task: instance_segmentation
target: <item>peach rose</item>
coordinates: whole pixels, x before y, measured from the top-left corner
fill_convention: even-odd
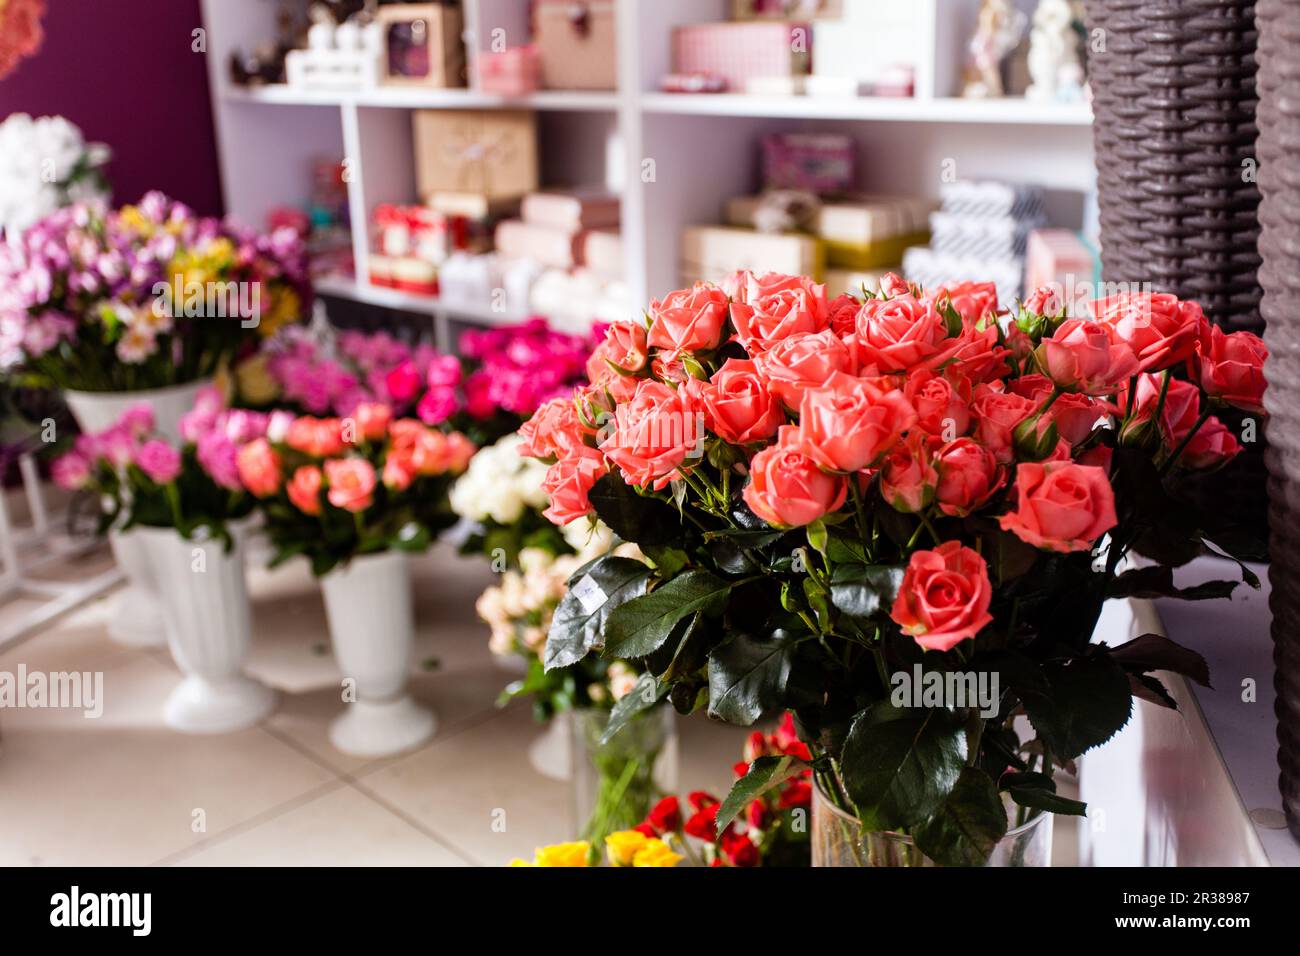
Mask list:
[[[902,392],[917,413],[917,426],[932,435],[941,436],[947,442],[967,433],[971,423],[969,404],[971,397],[969,382],[957,375],[952,381],[946,376],[940,376],[926,368],[908,376]]]
[[[834,371],[853,373],[853,360],[849,347],[828,328],[820,332],[801,333],[789,336],[755,359],[756,368],[766,380],[769,387],[790,410],[798,410],[805,391],[823,385]]]
[[[587,360],[586,373],[591,384],[609,390],[618,401],[629,399],[635,388],[637,374],[646,368],[648,361],[647,335],[644,326],[631,322],[621,322],[610,325],[603,340]]]
[[[829,327],[830,319],[829,304],[825,296],[825,287],[805,277],[770,273],[759,277],[747,272],[734,277],[731,284],[734,289],[730,312],[739,342],[753,355],[764,352],[789,336],[803,332],[818,332]]]
[[[600,449],[613,465],[618,467],[629,484],[662,488],[676,475],[678,468],[704,439],[702,416],[685,407],[678,392],[658,381],[641,380],[632,399],[616,407],[613,433],[601,443]]]
[[[416,477],[416,470],[409,454],[400,454],[394,450],[390,452],[385,461],[382,472],[382,482],[386,487],[398,492],[406,491],[413,483]]]
[[[577,448],[584,447],[586,438],[595,432],[584,425],[579,416],[575,397],[559,397],[544,403],[518,431],[522,441],[519,451],[522,456],[546,460],[560,458]]]
[[[281,462],[278,454],[266,439],[259,438],[241,447],[236,454],[236,463],[240,479],[246,489],[256,497],[264,498],[274,494],[279,490],[282,481]]]
[[[554,524],[562,527],[593,512],[588,496],[592,487],[609,470],[605,460],[596,450],[584,448],[557,462],[549,468],[543,483],[543,488],[549,498],[549,505],[543,514]]]
[[[974,637],[993,620],[989,610],[992,598],[992,588],[986,563],[980,554],[956,541],[948,541],[929,551],[917,551],[912,554],[891,613],[891,618],[922,647],[928,650],[947,651],[966,639]]]
[[[980,282],[964,281],[945,284],[927,294],[926,298],[940,309],[945,301],[959,314],[964,325],[970,326],[990,317],[996,316],[998,309],[997,293],[995,284],[991,282]]]
[[[1014,392],[1005,391],[1000,383],[996,385],[983,384],[976,387],[972,407],[975,420],[974,434],[978,441],[994,455],[998,462],[1005,464],[1015,459],[1014,429],[1033,414],[1040,403]]]
[[[1222,329],[1207,323],[1188,364],[1192,379],[1198,382],[1210,397],[1249,413],[1264,414],[1263,395],[1266,388],[1264,364],[1269,354],[1267,347],[1260,338],[1249,332],[1224,333]]]
[[[775,397],[760,377],[754,362],[735,358],[726,361],[701,390],[706,426],[714,433],[730,443],[741,445],[764,440],[773,436],[786,419]]]
[[[757,454],[750,463],[750,478],[744,489],[743,499],[755,515],[774,527],[789,528],[805,526],[842,506],[848,493],[844,477],[826,474],[801,450],[807,445],[796,426],[782,426],[777,442]]]
[[[999,518],[1000,526],[1034,547],[1065,553],[1090,550],[1098,539],[1117,524],[1113,491],[1106,473],[1102,468],[1067,462],[1045,462],[1041,463],[1023,463],[1018,466],[1015,485],[1016,498],[1015,509]]]
[[[1035,316],[1041,316],[1055,319],[1061,316],[1065,310],[1064,301],[1061,288],[1057,285],[1048,285],[1037,288],[1024,302],[1023,310]]]
[[[882,496],[895,510],[905,513],[916,513],[925,510],[933,503],[938,483],[938,472],[935,466],[932,444],[935,440],[924,432],[914,431],[885,456],[880,469],[880,491]]]
[[[1216,416],[1210,416],[1200,427],[1184,449],[1179,459],[1179,464],[1194,470],[1211,470],[1224,466],[1242,451],[1242,447],[1230,430]]]
[[[446,448],[447,470],[453,474],[463,473],[478,450],[477,446],[466,436],[459,432],[451,432],[446,437]]]
[[[965,516],[983,506],[1005,481],[1005,474],[992,452],[970,438],[960,438],[942,447],[935,460],[939,478],[936,495],[940,510],[950,516]]]
[[[856,316],[862,305],[862,301],[850,294],[843,294],[830,302],[828,309],[830,318],[830,329],[838,338],[851,334],[856,326]]]
[[[323,483],[323,474],[317,466],[308,465],[297,468],[286,486],[286,490],[291,503],[300,511],[308,515],[317,516],[322,512],[320,493]]]
[[[729,298],[723,290],[709,283],[697,282],[691,289],[675,291],[660,301],[652,301],[649,312],[652,321],[648,336],[649,346],[679,352],[707,351],[717,348],[721,342],[728,311]]]
[[[861,369],[873,365],[880,373],[906,371],[918,367],[937,368],[953,356],[960,342],[949,336],[946,321],[931,303],[923,302],[908,294],[886,299],[873,299],[865,302],[858,314],[854,333],[847,338]]]
[[[439,475],[447,471],[450,464],[450,451],[447,438],[439,431],[429,428],[422,423],[411,419],[401,419],[390,425],[391,445],[388,457],[395,457],[417,475],[425,477]]]
[[[1107,417],[1114,407],[1079,393],[1065,393],[1058,396],[1047,413],[1047,417],[1056,424],[1059,436],[1072,445],[1077,445],[1089,437],[1099,419]],[[1031,400],[1036,411],[1046,403],[1054,390],[1051,381],[1041,375],[1025,375],[1010,384],[1010,390]]]
[[[823,387],[806,391],[800,410],[800,429],[806,454],[826,469],[843,473],[857,472],[874,464],[898,442],[902,434],[916,422],[916,412],[900,391],[884,391],[871,382],[834,371]]]
[[[376,402],[360,403],[355,410],[353,415],[359,435],[367,441],[378,441],[385,437],[392,418],[392,410],[388,405]]]
[[[1160,371],[1185,361],[1192,356],[1205,319],[1200,306],[1193,302],[1181,302],[1176,296],[1165,293],[1121,293],[1091,304],[1091,310],[1097,321],[1113,329],[1115,339],[1128,345],[1138,359],[1140,371]]]
[[[304,416],[293,421],[288,428],[285,440],[290,447],[312,457],[321,458],[334,456],[342,453],[347,446],[343,434],[343,424],[338,418],[320,419]]]
[[[1139,370],[1139,362],[1131,347],[1119,338],[1111,326],[1082,319],[1070,319],[1063,323],[1050,339],[1044,339],[1035,354],[1040,369],[1058,387],[1067,391],[1079,391],[1092,395],[1109,395]]]
[[[324,474],[329,486],[327,497],[332,505],[343,510],[356,513],[363,511],[373,503],[373,495],[377,482],[375,471],[370,462],[363,459],[352,458],[348,459],[331,459],[324,462]]]

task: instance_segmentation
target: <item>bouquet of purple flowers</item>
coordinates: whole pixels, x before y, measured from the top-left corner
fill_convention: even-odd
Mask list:
[[[189,208],[153,191],[138,204],[111,211],[96,203],[80,203],[57,211],[28,229],[18,245],[0,249],[0,371],[21,382],[96,392],[132,391],[164,387],[200,380],[281,327],[301,318],[312,297],[305,248],[297,233],[287,228],[263,235],[211,218],[197,217]]]

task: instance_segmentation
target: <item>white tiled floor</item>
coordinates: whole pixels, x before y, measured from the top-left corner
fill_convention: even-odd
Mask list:
[[[418,641],[413,693],[439,713],[439,732],[424,748],[395,758],[367,761],[340,755],[326,740],[327,725],[342,705],[318,588],[301,566],[252,575],[256,637],[248,669],[282,693],[279,710],[261,727],[216,738],[174,734],[161,725],[161,705],[179,676],[166,651],[123,649],[105,636],[106,601],[92,603],[0,655],[0,671],[103,670],[106,708],[98,721],[59,710],[0,710],[0,865],[228,864],[495,865],[572,835],[567,787],[534,773],[527,760],[526,747],[538,732],[524,703],[497,710],[496,696],[511,677],[494,663],[472,602],[492,578],[484,563],[441,548],[416,562]],[[724,790],[745,732],[695,718],[681,722],[681,789]]]

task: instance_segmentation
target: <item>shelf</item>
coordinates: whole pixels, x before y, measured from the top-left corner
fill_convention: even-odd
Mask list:
[[[547,111],[590,112],[614,112],[618,105],[618,95],[613,92],[562,91],[558,90],[541,91],[522,97],[508,97],[471,90],[406,87],[383,87],[352,91],[313,90],[282,85],[248,88],[229,88],[223,91],[222,98],[228,101],[266,104],[381,107],[405,109],[531,109]]]
[[[657,114],[912,122],[987,123],[1074,126],[1091,126],[1092,114],[1088,104],[1041,103],[1018,98],[980,100],[951,97],[928,100],[912,98],[783,96],[753,96],[742,94],[690,94],[648,93],[641,97],[642,109],[647,113]]]
[[[488,306],[444,301],[438,297],[415,294],[393,289],[374,286],[348,277],[338,276],[323,276],[313,280],[314,291],[319,295],[342,298],[369,305],[397,310],[445,317],[489,325],[507,325],[521,323],[525,317],[516,314],[497,311]]]

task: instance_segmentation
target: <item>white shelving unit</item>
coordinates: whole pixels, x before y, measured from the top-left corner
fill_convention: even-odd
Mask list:
[[[904,0],[923,5],[926,41],[918,52],[916,96],[909,99],[670,94],[658,92],[659,79],[670,69],[670,39],[674,25],[727,19],[730,0],[617,0],[619,87],[610,92],[544,91],[517,100],[475,90],[387,88],[344,93],[322,93],[279,87],[245,90],[232,87],[226,74],[232,49],[249,49],[272,37],[274,6],[269,0],[203,0],[210,77],[226,206],[237,217],[259,225],[273,206],[305,201],[310,185],[310,162],[319,157],[345,157],[349,171],[349,200],[358,277],[366,276],[369,251],[367,226],[376,203],[416,201],[410,110],[532,108],[539,111],[543,182],[555,186],[608,182],[622,193],[626,278],[633,302],[644,302],[679,285],[678,240],[684,226],[719,222],[726,199],[758,189],[757,142],[767,132],[800,130],[849,132],[858,142],[863,191],[937,196],[945,177],[1033,182],[1045,189],[1053,223],[1077,229],[1082,223],[1084,196],[1095,184],[1090,112],[1086,105],[1042,104],[1019,99],[976,101],[958,99],[960,70],[979,0]],[[324,280],[318,290],[377,306],[429,313],[436,319],[491,323],[519,318],[373,287],[360,281]],[[472,85],[475,59],[498,29],[510,44],[528,42],[527,0],[463,0]],[[1016,0],[1028,13],[1035,0]]]

